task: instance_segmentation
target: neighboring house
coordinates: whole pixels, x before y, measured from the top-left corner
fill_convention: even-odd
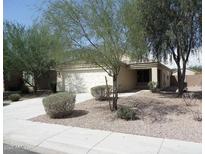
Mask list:
[[[4,91],[16,91],[20,90],[23,83],[22,74],[22,72],[13,71],[7,74],[4,74],[3,79],[4,77]]]
[[[13,72],[8,75],[4,75],[4,91],[20,91],[22,88],[23,84],[24,85],[23,77],[25,80],[25,73],[19,72]],[[50,84],[52,83],[56,83],[57,79],[57,72],[54,70],[50,70],[44,74],[39,78],[38,83],[38,90],[49,90],[51,89]],[[33,77],[30,75],[28,75],[27,78],[28,82],[32,84],[33,84]],[[30,87],[30,85],[26,83],[25,84],[26,86]]]
[[[195,71],[191,69],[186,69],[186,76],[189,75],[194,75],[198,73],[198,72]],[[172,72],[174,73],[171,75],[176,76],[177,76],[177,70],[175,68]]]
[[[170,86],[171,69],[160,63],[156,62],[144,62],[140,63],[122,63],[121,69],[118,76],[118,86],[119,92],[131,91],[137,89],[148,89],[147,85],[149,81],[153,81],[158,83],[160,89],[161,88],[165,88]],[[108,76],[108,74],[102,69],[93,65],[83,64],[79,65],[62,65],[58,67],[57,72],[57,88],[59,91],[70,90],[77,92],[89,92],[91,87],[99,85],[105,85],[105,76],[107,76],[108,82],[108,84],[112,85],[112,77]]]
[[[187,83],[187,87],[197,87],[195,86],[200,87],[202,86],[202,75],[201,73],[194,70],[188,68],[187,70],[186,68],[185,83]],[[177,76],[177,71],[175,70],[173,70],[173,73],[171,79],[171,85],[173,86],[177,86],[177,79],[178,81]]]

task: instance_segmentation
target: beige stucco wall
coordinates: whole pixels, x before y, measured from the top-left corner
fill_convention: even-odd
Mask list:
[[[165,69],[161,69],[163,68],[159,69],[161,70],[161,88],[165,88],[170,86],[170,82],[171,72]]]
[[[137,69],[130,69],[129,67],[123,66],[120,71],[118,79],[118,88],[120,92],[127,91],[128,91],[138,88],[136,87],[140,85],[137,85]],[[148,67],[144,69],[151,69],[151,81],[158,82],[158,69],[162,70],[161,71],[161,78],[160,76],[161,82],[161,88],[165,88],[170,86],[170,78],[171,74],[170,70],[168,70],[162,67],[154,67],[148,68]]]
[[[132,90],[132,89],[136,88],[137,79],[136,75],[136,71],[134,70],[132,70],[125,66],[122,66],[119,73],[118,80],[118,89],[120,92]]]

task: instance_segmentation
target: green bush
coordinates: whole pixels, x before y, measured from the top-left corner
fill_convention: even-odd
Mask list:
[[[101,86],[96,86],[91,88],[91,92],[92,96],[96,98],[98,100],[105,100],[109,99],[110,93],[111,95],[112,86],[110,85],[108,85],[109,91],[109,95],[108,93],[106,85],[99,85]]]
[[[9,97],[10,100],[13,101],[20,101],[18,100],[22,97],[18,94],[11,94]]]
[[[117,117],[122,119],[129,120],[134,120],[138,119],[136,116],[136,111],[135,110],[128,107],[121,107],[121,108],[117,110]]]
[[[153,81],[150,81],[148,84],[149,89],[153,92],[156,92],[157,90],[157,83]]]
[[[75,105],[75,101],[76,95],[72,93],[66,92],[61,92],[59,93],[50,95],[50,96],[44,98],[43,100],[43,104],[45,111],[49,116],[49,117],[54,118],[62,118],[66,116],[71,114],[73,110]]]

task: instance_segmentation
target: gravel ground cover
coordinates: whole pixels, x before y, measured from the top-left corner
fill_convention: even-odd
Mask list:
[[[124,105],[137,108],[139,112],[137,113],[141,120],[128,121],[117,118],[116,113],[109,110],[108,101],[97,101],[93,99],[77,104],[76,105],[74,113],[70,116],[62,119],[51,119],[46,115],[42,115],[35,117],[29,120],[40,122],[56,124],[86,128],[105,130],[124,133],[156,137],[182,140],[196,142],[202,142],[202,123],[193,119],[193,112],[201,112],[202,105],[202,101],[200,99],[196,101],[196,103],[190,106],[186,106],[182,98],[177,98],[175,94],[166,94],[152,93],[149,91],[141,91],[131,96],[119,98],[119,106]]]

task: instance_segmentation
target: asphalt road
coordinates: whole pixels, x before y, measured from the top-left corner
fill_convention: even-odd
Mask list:
[[[23,148],[24,147],[12,146],[7,144],[3,144],[3,154],[37,154],[39,153],[32,152]]]

